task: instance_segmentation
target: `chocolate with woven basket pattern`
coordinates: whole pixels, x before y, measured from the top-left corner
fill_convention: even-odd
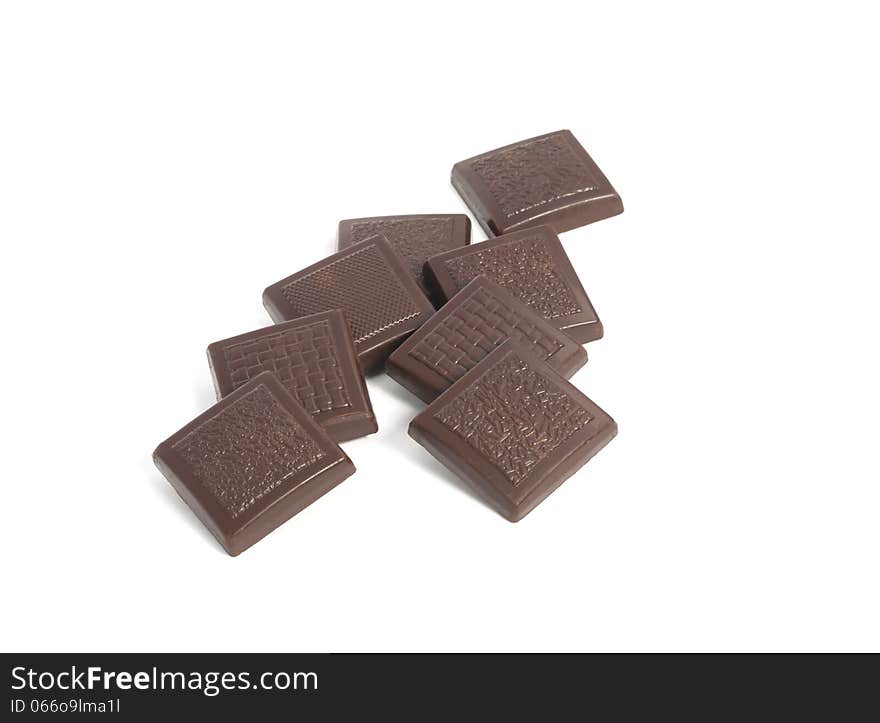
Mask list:
[[[386,373],[424,401],[430,402],[458,380],[499,345],[509,338],[518,340],[567,379],[587,361],[587,353],[581,346],[495,283],[479,275],[461,290],[430,319],[391,354],[386,363]]]
[[[218,398],[223,398],[261,372],[271,371],[309,414],[338,442],[344,441],[374,433],[378,429],[367,389],[343,311],[334,309],[253,331],[213,343],[208,348],[208,356]]]

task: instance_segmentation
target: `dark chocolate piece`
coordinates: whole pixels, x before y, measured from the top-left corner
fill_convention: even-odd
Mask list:
[[[464,214],[435,214],[431,215],[405,215],[374,217],[344,220],[339,223],[337,248],[341,250],[375,235],[382,235],[403,258],[424,291],[429,293],[423,277],[424,262],[430,257],[441,252],[470,244],[471,230],[471,220]]]
[[[431,404],[410,423],[409,434],[444,465],[484,494],[505,517],[514,522],[521,519],[583,465],[617,434],[617,426],[613,419],[543,362],[513,341],[507,341],[497,348]]]
[[[556,234],[547,226],[512,233],[433,257],[426,263],[426,275],[430,283],[434,284],[440,296],[447,301],[478,275],[483,275],[504,288],[558,328],[580,343],[592,341],[603,337],[602,325],[579,280]]]
[[[574,341],[496,284],[480,275],[469,283],[431,318],[392,353],[386,363],[386,373],[424,401],[430,402],[447,389],[499,345],[509,338],[515,339],[567,379],[587,361],[587,352]]]
[[[452,183],[489,236],[547,224],[559,233],[622,213],[623,207],[621,199],[608,180],[570,131],[562,130],[509,145],[455,164],[452,171]]]
[[[343,311],[337,310],[322,312],[212,343],[207,351],[218,399],[227,395],[261,372],[271,371],[300,404],[327,432],[331,439],[341,442],[373,433],[378,429],[367,390]]]
[[[272,373],[264,372],[237,389],[158,446],[154,454],[154,462],[178,493],[231,555],[238,555],[355,472],[354,465],[343,451],[293,398]]]
[[[268,287],[263,294],[264,305],[274,321],[291,320],[310,314],[337,308],[345,312],[360,363],[365,372],[371,370],[383,362],[394,348],[434,312],[433,306],[414,280],[400,257],[383,237],[375,236],[351,246]]]

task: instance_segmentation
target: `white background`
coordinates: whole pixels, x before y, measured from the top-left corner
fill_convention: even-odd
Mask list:
[[[854,3],[738,4],[726,12],[704,3],[357,3],[8,2],[0,6],[0,225],[3,318],[2,647],[9,650],[339,651],[344,650],[864,650],[880,648],[878,393],[878,143],[876,23]],[[626,213],[561,237],[607,330],[573,381],[619,421],[620,436],[519,525],[511,525],[478,501],[404,433],[421,404],[385,376],[369,381],[381,433],[344,445],[359,471],[342,485],[237,559],[226,556],[150,462],[153,447],[214,401],[204,349],[209,342],[270,323],[261,305],[262,288],[333,251],[338,220],[367,215],[464,211],[448,180],[454,161],[560,127],[572,129],[623,196]]]

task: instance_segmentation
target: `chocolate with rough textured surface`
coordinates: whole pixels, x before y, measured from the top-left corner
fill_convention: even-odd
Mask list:
[[[603,337],[603,327],[557,236],[549,227],[544,226],[512,233],[432,257],[426,264],[426,277],[443,300],[448,301],[475,277],[482,274],[504,288],[556,327],[580,343],[592,341]]]
[[[515,342],[507,341],[497,348],[432,403],[410,423],[409,434],[449,469],[479,490],[510,521],[519,521],[617,435],[617,426],[613,419],[543,362]]]
[[[492,236],[545,224],[550,226],[558,233],[621,213],[624,209],[620,197],[605,176],[570,131],[562,130],[533,138],[494,150],[455,164],[452,171],[452,183],[488,234]]]
[[[351,475],[356,470],[348,457],[270,372],[263,372],[241,386],[158,446],[153,455],[154,462],[178,493],[231,555],[238,555]]]
[[[344,220],[339,222],[337,248],[341,250],[375,235],[382,235],[403,258],[423,290],[428,291],[423,276],[424,263],[429,257],[447,250],[469,245],[471,235],[471,221],[465,214],[425,214],[372,217]]]
[[[377,432],[377,424],[344,314],[336,309],[253,331],[213,343],[208,348],[208,356],[218,398],[224,397],[261,372],[271,371],[301,405],[327,432],[333,440],[340,442]]]
[[[340,309],[345,312],[360,364],[367,372],[383,362],[394,348],[433,314],[434,308],[389,242],[381,236],[375,236],[336,253],[268,287],[263,294],[264,305],[274,321],[290,320],[321,311]]]
[[[515,339],[567,379],[588,360],[586,351],[574,341],[496,284],[480,275],[469,283],[399,347],[392,353],[386,363],[386,373],[424,401],[430,402],[447,389],[499,345],[509,338]]]

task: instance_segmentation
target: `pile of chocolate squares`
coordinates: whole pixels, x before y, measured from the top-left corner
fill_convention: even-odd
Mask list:
[[[582,344],[601,338],[603,327],[556,234],[623,212],[621,198],[570,131],[559,131],[494,150],[454,165],[451,181],[490,238],[471,245],[469,217],[461,214],[372,217],[341,221],[336,254],[267,287],[262,300],[276,325],[210,344],[207,352],[219,402],[157,447],[153,457],[161,472],[232,556],[240,553],[354,473],[354,465],[338,443],[378,431],[364,376],[382,370],[429,405],[411,421],[408,434],[452,471],[474,486],[509,520],[519,521],[617,434],[614,420],[566,380],[588,360]]]

